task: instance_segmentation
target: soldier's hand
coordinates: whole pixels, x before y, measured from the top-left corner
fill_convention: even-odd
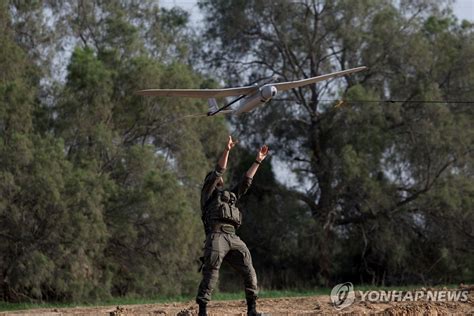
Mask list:
[[[226,146],[226,150],[229,151],[239,142],[237,141],[233,141],[231,136],[229,135],[228,141]]]
[[[266,157],[268,153],[269,149],[267,145],[265,145],[261,147],[257,155],[256,160],[259,162],[263,161]]]

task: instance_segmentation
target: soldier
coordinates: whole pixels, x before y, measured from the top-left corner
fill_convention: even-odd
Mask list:
[[[235,204],[247,191],[258,168],[267,155],[269,148],[265,145],[260,148],[255,161],[245,174],[240,183],[230,191],[223,188],[224,184],[222,176],[226,168],[230,150],[236,145],[230,135],[226,147],[219,160],[215,169],[206,176],[201,193],[201,203],[202,217],[206,234],[205,248],[203,260],[203,277],[200,284],[196,301],[199,305],[199,316],[207,315],[206,307],[211,298],[211,293],[217,282],[220,266],[224,260],[232,266],[243,276],[248,310],[248,315],[259,315],[256,311],[256,302],[258,290],[256,274],[252,264],[251,255],[246,245],[235,233],[236,229],[242,224],[242,214]]]

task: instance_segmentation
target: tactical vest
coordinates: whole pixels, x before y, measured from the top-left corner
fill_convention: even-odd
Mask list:
[[[241,225],[242,221],[242,215],[240,211],[236,206],[237,199],[236,195],[232,192],[228,191],[221,191],[217,191],[217,196],[212,197],[208,204],[205,208],[205,212],[206,222],[210,224],[219,223],[229,223],[233,225],[237,228]]]

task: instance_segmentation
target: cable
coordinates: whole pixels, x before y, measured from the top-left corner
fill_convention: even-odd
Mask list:
[[[322,99],[315,101],[309,100],[305,101],[309,103],[322,102],[334,102],[355,103],[430,103],[437,104],[435,103],[449,104],[474,104],[474,101],[460,101],[448,100],[444,101],[440,100],[435,100],[431,101],[425,100],[418,100],[420,101],[414,100],[355,100],[333,99]],[[283,98],[278,99],[271,99],[274,101],[299,101],[298,99],[290,98]]]

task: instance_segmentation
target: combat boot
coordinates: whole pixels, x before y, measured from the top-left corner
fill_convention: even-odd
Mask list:
[[[248,307],[247,311],[247,315],[250,316],[260,316],[261,314],[256,311],[256,299],[254,298],[250,299],[247,299],[247,307]]]
[[[199,309],[198,316],[207,316],[207,304],[205,303],[199,302],[198,305],[199,305]]]

